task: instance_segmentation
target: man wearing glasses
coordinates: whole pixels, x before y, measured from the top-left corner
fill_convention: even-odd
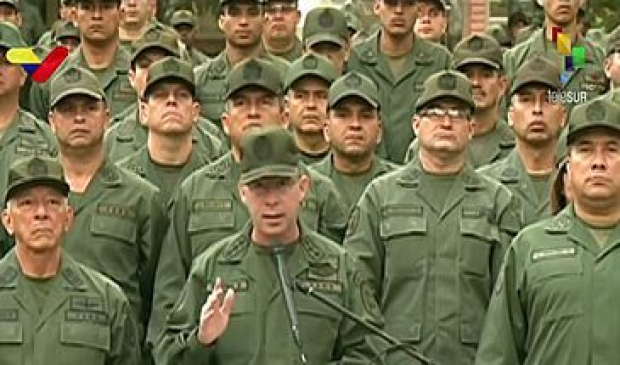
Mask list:
[[[520,228],[518,209],[510,191],[499,183],[483,177],[467,163],[467,145],[472,132],[471,118],[474,107],[471,82],[463,75],[455,71],[444,71],[431,76],[424,84],[424,91],[417,102],[413,119],[420,143],[419,156],[403,168],[377,178],[369,184],[351,215],[344,246],[360,260],[385,318],[385,330],[409,344],[415,345],[423,354],[441,364],[473,364],[489,298],[505,252],[511,240]],[[386,347],[386,364],[407,364],[407,357]]]
[[[301,17],[301,13],[298,8],[298,2],[295,0],[270,0],[265,3],[266,22],[262,40],[265,48],[270,54],[281,57],[292,63],[302,55],[303,48],[300,40],[296,35],[297,27]]]

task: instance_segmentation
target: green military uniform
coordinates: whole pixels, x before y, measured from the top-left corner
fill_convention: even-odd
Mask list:
[[[84,192],[80,193],[71,192],[69,198],[75,213],[73,227],[67,234],[63,242],[63,247],[80,262],[107,275],[120,285],[129,299],[132,313],[139,323],[140,339],[143,339],[143,327],[149,316],[155,265],[160,250],[161,240],[167,227],[160,195],[156,187],[133,174],[124,170],[108,161],[104,161]],[[93,74],[82,68],[70,67],[65,69],[51,82],[51,107],[70,95],[85,95],[95,98],[105,98],[104,92]]]
[[[522,160],[517,150],[513,150],[507,158],[483,168],[479,171],[484,175],[495,179],[501,182],[510,189],[513,194],[521,201],[522,213],[522,222],[527,225],[551,216],[550,197],[550,191],[555,174],[551,172],[546,175],[530,175],[525,168]],[[514,96],[518,91],[526,86],[534,84],[544,85],[552,91],[562,90],[559,69],[542,56],[538,56],[524,63],[519,70],[511,88],[510,97]]]
[[[81,36],[79,29],[75,26],[73,22],[69,21],[62,21],[57,27],[54,32],[52,39],[52,46],[57,42],[64,38],[74,38],[79,41]]]
[[[285,92],[290,91],[298,81],[304,78],[312,78],[323,81],[329,85],[338,78],[339,73],[334,64],[324,57],[313,53],[307,53],[292,63],[286,75],[285,82]],[[322,160],[326,157],[329,152],[329,148],[325,151],[322,151],[318,153],[309,151],[300,150],[302,161],[306,164],[313,164]],[[292,125],[293,121],[289,126],[292,130],[296,140],[304,137],[299,135],[296,127]],[[325,143],[328,148],[329,146]]]
[[[372,163],[368,171],[358,174],[349,174],[339,171],[334,165],[333,161],[334,155],[330,155],[318,163],[312,166],[312,168],[330,178],[339,191],[349,212],[353,209],[367,185],[375,178],[393,170],[398,166],[377,156],[372,156]],[[346,99],[352,97],[360,98],[373,108],[379,110],[379,93],[376,86],[372,80],[365,76],[355,72],[351,72],[339,78],[331,85],[328,95],[328,109],[334,108],[337,104]]]
[[[81,48],[77,48],[74,52],[70,54],[57,72],[72,66],[78,66],[87,69],[95,74],[105,92],[111,117],[123,112],[129,106],[136,102],[136,94],[129,81],[128,75],[129,59],[129,55],[119,47],[116,52],[113,63],[107,68],[102,70],[94,70],[90,68],[86,61],[85,57]],[[30,108],[35,115],[42,119],[46,119],[50,108],[50,93],[49,89],[50,81],[40,84],[33,84],[30,93]]]
[[[383,132],[382,142],[379,146],[377,151],[378,155],[396,163],[403,163],[407,149],[414,137],[414,133],[411,124],[415,102],[423,90],[423,83],[433,74],[439,71],[450,67],[451,56],[445,47],[424,40],[416,36],[412,50],[407,54],[405,59],[389,61],[391,59],[382,53],[379,46],[379,39],[382,32],[377,32],[365,41],[354,47],[347,65],[348,70],[358,71],[372,78],[378,86],[380,94],[381,116]]]
[[[57,155],[57,147],[56,140],[49,126],[29,113],[22,109],[18,109],[11,122],[7,125],[0,129],[0,166],[5,167],[0,170],[0,193],[5,191],[8,183],[8,166],[17,159],[33,155],[39,155],[44,154],[53,155]],[[17,28],[7,23],[0,23],[0,49],[8,49],[18,47],[25,47],[26,43],[22,38]],[[13,240],[2,226],[0,229],[0,258],[13,246]]]
[[[217,161],[196,171],[186,179],[175,197],[169,212],[171,225],[166,236],[158,268],[155,297],[154,301],[156,310],[153,314],[149,330],[151,339],[157,336],[166,315],[177,298],[180,289],[189,274],[193,260],[219,240],[238,232],[244,227],[249,218],[249,214],[239,195],[238,187],[240,175],[239,165],[230,151]],[[333,183],[326,177],[304,166],[304,170],[311,180],[311,187],[302,205],[300,219],[309,229],[317,231],[337,242],[341,242],[347,218],[347,211]],[[282,93],[283,86],[278,71],[269,61],[249,60],[235,67],[230,76],[228,96],[241,89],[252,86],[261,87],[278,95]]]
[[[364,41],[371,36],[381,28],[378,17],[375,14],[373,10],[373,1],[365,0],[347,0],[341,9],[344,13],[352,18],[355,18],[359,24],[356,35],[353,40],[353,45]]]
[[[59,266],[53,276],[37,279],[24,274],[21,261],[13,250],[0,261],[0,341],[0,356],[3,365],[16,365],[27,364],[38,365],[49,364],[51,358],[54,363],[73,365],[83,364],[116,365],[134,365],[138,363],[140,353],[136,327],[126,298],[118,286],[106,277],[78,263],[56,246],[60,253]],[[42,156],[33,156],[19,160],[10,166],[8,190],[2,196],[3,205],[18,191],[29,186],[47,186],[66,196],[70,188],[63,178],[62,167],[56,160]],[[22,246],[28,243],[20,242]]]
[[[299,354],[289,330],[290,326],[280,288],[271,249],[252,242],[253,224],[249,222],[241,231],[223,239],[197,257],[179,300],[168,318],[165,332],[156,355],[164,364],[217,364],[224,363],[233,365],[284,364],[296,364],[299,360]],[[300,236],[292,242],[284,242],[287,267],[293,278],[303,285],[321,292],[350,310],[373,322],[380,321],[380,313],[367,285],[351,259],[341,247],[300,223]],[[376,355],[365,339],[367,333],[365,329],[322,303],[295,290],[293,296],[299,316],[299,329],[304,351],[307,355],[309,364],[323,365],[332,364],[365,364]],[[284,129],[276,127],[245,136],[242,142],[241,181],[246,184],[272,177],[292,178],[299,173],[300,156],[291,135]],[[237,292],[230,319],[223,335],[210,345],[202,345],[197,338],[201,309],[219,276],[224,284]]]
[[[500,184],[477,173],[466,163],[459,173],[448,175],[434,175],[424,170],[418,158],[403,167],[376,179],[368,186],[351,215],[344,245],[347,250],[361,260],[385,318],[385,330],[398,338],[415,345],[427,356],[440,364],[472,364],[492,287],[500,268],[503,256],[512,238],[520,228],[517,205],[508,189]],[[470,82],[458,72],[446,71],[433,76],[424,84],[425,91],[418,100],[418,110],[438,98],[454,97],[474,107]],[[395,353],[386,360],[385,364],[402,364],[407,359]]]
[[[22,20],[20,28],[21,34],[28,45],[33,45],[37,40],[45,31],[45,26],[38,9],[32,5],[22,1],[16,0],[2,0],[0,3],[8,4],[13,6],[17,12],[21,14]]]
[[[335,44],[342,48],[347,47],[349,43],[350,35],[345,14],[340,10],[333,7],[325,6],[321,6],[312,9],[305,17],[302,32],[302,45],[308,50],[317,44],[325,42]]]
[[[614,313],[620,299],[618,281],[620,229],[618,224],[602,229],[596,229],[579,217],[572,203],[556,216],[526,227],[515,239],[508,252],[490,304],[477,358],[476,364],[492,365],[507,364],[547,364],[551,365],[612,364],[620,357],[619,336],[617,330],[620,320]],[[569,128],[569,141],[586,129],[598,127],[619,133],[620,108],[614,104],[601,99],[575,107],[572,112]],[[607,236],[600,242],[597,236]]]
[[[271,53],[274,56],[279,57],[289,62],[293,62],[299,58],[303,55],[303,46],[301,42],[298,38],[295,38],[294,41],[293,47],[289,50],[284,53],[279,54]]]
[[[579,68],[567,75],[564,87],[566,91],[575,92],[586,92],[587,96],[587,100],[591,100],[600,95],[605,93],[608,89],[608,83],[603,69],[604,59],[604,52],[601,48],[590,41],[584,38],[579,37],[572,45],[573,48],[580,46],[586,47],[586,63],[583,68]],[[540,54],[547,58],[563,70],[565,62],[564,56],[559,53],[555,44],[545,38],[545,29],[541,29],[534,32],[530,36],[528,40],[505,52],[504,57],[504,64],[509,80],[512,81],[516,77],[518,68],[527,60],[531,58],[536,54]],[[569,111],[574,105],[572,104],[566,104]]]
[[[151,159],[149,150],[146,145],[133,154],[120,161],[119,165],[136,173],[159,188],[164,202],[168,202],[173,193],[184,179],[195,170],[208,164],[223,154],[221,142],[212,136],[207,146],[197,145],[192,150],[189,161],[180,166],[162,166],[156,163]],[[144,97],[148,98],[161,82],[178,82],[186,85],[193,95],[195,95],[195,85],[193,69],[190,64],[173,57],[168,57],[152,64],[148,72]],[[194,128],[194,137],[200,128]],[[203,151],[201,147],[206,147],[208,151]]]
[[[187,10],[179,10],[174,12],[171,18],[170,23],[173,28],[185,25],[190,27],[195,28],[197,20],[195,16],[191,11]],[[194,47],[189,45],[185,44],[188,59],[186,60],[195,67],[197,67],[207,62],[211,59],[205,55],[200,51]]]

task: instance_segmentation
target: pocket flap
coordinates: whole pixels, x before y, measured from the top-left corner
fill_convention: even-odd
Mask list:
[[[61,327],[61,342],[67,344],[72,345],[83,346],[98,349],[107,352],[110,350],[111,342],[110,330],[107,326],[97,325],[90,323],[78,323],[64,322]]]
[[[407,343],[415,343],[420,341],[422,336],[421,325],[420,323],[411,323],[407,318],[403,318],[399,321],[397,320],[392,322],[386,323],[385,328],[386,332],[391,335],[395,337],[401,341]]]
[[[127,219],[123,219],[100,215],[94,215],[91,220],[90,230],[92,234],[100,236],[110,237],[124,242],[133,244],[136,240],[137,236],[137,229],[136,224],[134,221]]]
[[[5,344],[19,344],[23,343],[23,325],[19,322],[0,322],[0,343]]]

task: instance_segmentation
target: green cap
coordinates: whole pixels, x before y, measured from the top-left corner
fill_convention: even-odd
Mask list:
[[[53,77],[50,88],[50,107],[52,108],[63,99],[69,96],[76,95],[85,95],[100,100],[105,100],[105,94],[98,80],[92,72],[84,68],[76,66],[70,66],[61,70],[59,74]]]
[[[597,99],[578,105],[572,109],[569,120],[567,143],[569,145],[573,143],[581,132],[594,127],[604,127],[620,133],[620,108],[616,103],[606,99],[598,98]]]
[[[436,5],[438,9],[444,12],[446,11],[446,5],[445,1],[441,0],[418,0],[418,2],[426,3],[430,3]]]
[[[7,4],[13,6],[16,10],[20,10],[20,1],[18,0],[0,0],[0,4]]]
[[[192,11],[188,10],[179,10],[175,11],[171,17],[170,24],[174,27],[181,25],[188,25],[194,27],[196,24],[196,17]]]
[[[502,68],[503,58],[502,50],[500,45],[495,39],[488,35],[484,34],[473,34],[460,41],[455,47],[453,52],[454,56],[453,66],[456,70],[467,65],[476,64],[482,64],[498,70]]]
[[[180,57],[180,52],[178,38],[170,30],[170,32],[154,28],[149,28],[141,38],[132,44],[133,52],[131,58],[132,65],[140,55],[143,52],[150,49],[161,49],[168,53],[171,56]]]
[[[325,57],[311,53],[308,53],[297,59],[292,63],[286,75],[285,88],[286,90],[290,89],[295,82],[304,77],[309,76],[313,76],[324,80],[330,84],[338,77],[339,73],[334,64]]]
[[[23,38],[19,29],[11,23],[7,22],[0,22],[0,47],[7,48],[12,48],[27,47],[27,45]]]
[[[148,97],[151,93],[156,88],[157,84],[163,81],[177,81],[185,84],[192,94],[195,96],[195,77],[192,66],[187,62],[176,57],[166,57],[155,62],[149,67],[146,82],[144,93],[144,97]]]
[[[335,81],[330,88],[328,95],[328,108],[332,108],[343,99],[351,96],[358,97],[364,100],[374,108],[379,109],[379,94],[378,89],[374,81],[366,76],[356,71],[352,71],[342,76]]]
[[[240,63],[234,66],[228,77],[226,99],[228,99],[235,93],[246,87],[254,86],[263,88],[277,95],[283,95],[283,82],[279,70],[270,62],[262,59],[252,58]]]
[[[306,16],[302,30],[302,42],[307,47],[311,47],[316,44],[322,42],[329,42],[334,43],[342,47],[346,45],[349,39],[349,32],[345,15],[341,10],[333,7],[318,7],[312,9]]]
[[[13,163],[9,169],[8,184],[4,199],[4,204],[19,190],[24,188],[44,185],[49,186],[57,190],[65,196],[68,196],[70,188],[65,179],[62,166],[57,160],[43,155],[34,155],[32,156],[20,159]]]
[[[553,90],[559,90],[563,88],[561,81],[561,73],[559,68],[553,63],[541,55],[536,55],[524,63],[518,70],[512,84],[510,95],[514,95],[518,90],[527,85],[533,83],[546,85]]]
[[[58,41],[60,39],[64,38],[71,37],[79,39],[80,35],[79,29],[75,26],[73,22],[69,21],[61,21],[57,26],[54,31],[54,41]]]
[[[276,126],[271,126],[254,130],[244,136],[241,141],[240,182],[246,184],[268,177],[283,177],[288,178],[296,176],[300,173],[300,165],[301,157],[297,146],[293,137],[289,131],[282,127]]]
[[[416,105],[416,112],[418,112],[430,103],[441,98],[453,98],[461,101],[468,105],[472,111],[475,107],[472,91],[472,85],[469,79],[459,72],[451,70],[446,70],[435,73],[424,82],[424,90],[418,99]]]
[[[485,31],[485,33],[495,39],[501,46],[506,47],[510,47],[512,44],[512,40],[509,35],[508,32],[504,26],[497,24],[488,27]]]

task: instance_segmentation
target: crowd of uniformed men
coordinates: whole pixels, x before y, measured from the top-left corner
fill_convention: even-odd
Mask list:
[[[32,84],[22,66],[7,62],[8,49],[29,46],[20,31],[22,9],[18,0],[1,0],[0,11],[0,189],[3,209],[0,241],[0,365],[85,364],[289,365],[302,363],[283,300],[273,253],[274,246],[284,250],[286,266],[297,287],[318,291],[441,365],[599,365],[620,362],[620,224],[620,107],[614,90],[620,83],[620,33],[613,31],[601,45],[579,33],[580,0],[544,0],[545,25],[514,41],[516,32],[498,35],[498,28],[466,37],[450,50],[440,43],[449,21],[441,0],[375,0],[376,31],[361,30],[350,14],[332,7],[315,7],[305,17],[300,40],[295,33],[300,17],[296,0],[221,0],[218,24],[225,36],[225,49],[213,59],[205,56],[191,44],[197,20],[190,10],[175,11],[168,26],[155,20],[152,0],[62,0],[59,22],[38,41],[40,55],[56,45],[70,46],[71,54],[49,82]],[[370,333],[358,323],[298,290],[293,290],[302,350],[309,364],[416,364],[418,360]],[[571,71],[553,41],[553,27],[559,27],[586,50],[586,65]]]

